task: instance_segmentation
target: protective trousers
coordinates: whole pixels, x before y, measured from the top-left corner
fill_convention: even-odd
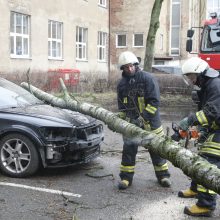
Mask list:
[[[215,132],[215,133],[210,135],[204,143],[199,151],[200,156],[207,160],[210,163],[216,165],[219,169],[220,167],[220,134],[219,132]],[[216,202],[217,194],[213,191],[204,187],[203,186],[198,184],[194,181],[193,182],[192,180],[190,189],[198,193],[197,199],[198,197],[197,205],[200,207],[205,207],[214,210],[216,206]]]
[[[198,192],[197,198],[198,200],[196,204],[200,207],[205,207],[210,209],[213,210],[215,209],[216,205],[217,194],[213,191],[206,188],[201,185],[198,184],[194,181],[191,182],[191,187],[190,187],[194,192]],[[201,156],[211,163],[216,165],[219,169],[220,167],[220,163],[219,159],[207,156]]]
[[[122,160],[120,169],[120,173],[119,175],[122,180],[128,180],[129,182],[129,184],[131,184],[133,179],[135,166],[136,160],[136,156],[138,148],[138,144],[136,143],[134,139],[130,138],[124,136],[123,139],[124,142],[122,156]],[[170,173],[168,171],[168,166],[166,160],[155,154],[149,151],[152,161],[157,179],[159,180],[165,177],[169,177],[170,175]]]

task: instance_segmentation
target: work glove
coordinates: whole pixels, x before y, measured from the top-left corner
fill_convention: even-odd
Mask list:
[[[188,117],[186,117],[179,122],[179,126],[181,130],[187,131],[189,127],[190,126],[188,121]]]
[[[119,117],[119,118],[124,120],[130,123],[131,122],[129,117],[127,117],[125,112],[117,112],[113,114],[118,117]]]
[[[142,116],[140,116],[136,119],[136,123],[135,124],[140,127],[143,127],[144,125],[144,120]]]
[[[149,121],[145,121],[144,119],[144,127],[143,125],[144,129],[144,130],[149,131],[151,130],[150,122]]]
[[[142,128],[148,131],[151,130],[150,124],[147,120],[146,122],[142,116],[139,116],[135,121],[135,123],[134,124],[140,127],[141,128]]]

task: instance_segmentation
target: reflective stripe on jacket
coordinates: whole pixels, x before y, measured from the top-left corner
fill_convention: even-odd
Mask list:
[[[200,150],[200,154],[206,154],[215,156],[220,157],[220,78],[209,78],[205,79],[204,77],[204,81],[201,87],[200,95],[201,109],[201,110],[190,116],[189,119],[192,123],[189,124],[194,125],[201,125],[204,127],[208,128],[210,134],[208,138],[204,143]]]
[[[128,76],[122,72],[122,78],[118,84],[117,89],[118,101],[118,105],[119,111],[125,112],[127,117],[132,119],[136,119],[141,115],[145,121],[150,123],[151,129],[155,129],[160,128],[161,124],[159,112],[160,98],[160,94],[159,87],[154,77],[149,73],[142,71],[138,69],[133,76]]]

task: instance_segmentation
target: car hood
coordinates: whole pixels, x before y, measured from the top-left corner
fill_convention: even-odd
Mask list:
[[[40,121],[43,120],[43,121],[47,120],[48,122],[65,124],[69,126],[82,126],[91,123],[95,121],[95,119],[89,116],[86,116],[78,112],[75,112],[70,110],[57,108],[58,107],[53,107],[49,105],[31,105],[29,106],[22,107],[16,108],[10,108],[2,110],[0,110],[1,112],[5,112],[9,113],[18,114],[21,116],[25,116],[27,120],[28,120],[27,116],[31,117],[33,122],[35,121],[34,117],[40,125]]]

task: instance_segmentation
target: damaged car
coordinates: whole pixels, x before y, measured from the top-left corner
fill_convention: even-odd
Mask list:
[[[0,165],[0,169],[2,173],[12,177],[24,177],[35,174],[40,166],[51,168],[54,167],[62,167],[85,163],[89,162],[95,158],[100,154],[100,145],[104,138],[102,124],[94,118],[66,109],[62,109],[46,104],[38,99],[33,95],[21,87],[5,79],[0,78]]]

